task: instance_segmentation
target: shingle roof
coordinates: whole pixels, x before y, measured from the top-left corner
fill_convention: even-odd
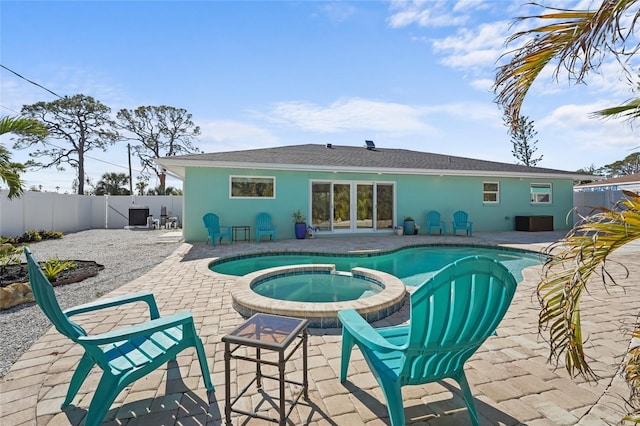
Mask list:
[[[635,174],[621,176],[604,180],[597,181],[579,185],[577,186],[579,187],[604,186],[614,184],[635,183],[640,181],[640,173]]]
[[[306,144],[279,147],[238,151],[186,155],[166,158],[159,158],[158,162],[171,170],[171,165],[220,167],[228,164],[270,165],[272,169],[289,165],[316,170],[326,170],[351,168],[355,171],[406,170],[417,171],[421,170],[471,172],[471,173],[494,172],[509,174],[542,174],[565,175],[568,179],[578,173],[559,170],[534,167],[439,154],[400,149],[380,148],[369,150],[364,147],[344,146],[334,145],[330,148],[319,144]]]

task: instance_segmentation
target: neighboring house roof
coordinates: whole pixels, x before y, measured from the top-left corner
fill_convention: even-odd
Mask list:
[[[616,190],[614,189],[640,188],[640,172],[635,174],[627,175],[588,183],[575,186],[575,190],[580,191],[592,191],[610,189]]]
[[[184,177],[186,167],[247,168],[253,169],[272,170],[327,171],[336,172],[412,174],[435,175],[545,177],[549,178],[584,179],[585,175],[572,172],[489,161],[446,155],[398,149],[380,148],[368,149],[364,147],[308,144],[227,152],[210,153],[158,158],[155,161],[178,176]]]

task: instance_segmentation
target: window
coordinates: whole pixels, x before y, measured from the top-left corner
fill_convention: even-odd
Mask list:
[[[536,204],[547,204],[551,203],[552,199],[552,188],[551,184],[539,183],[532,183],[530,186],[531,199],[531,203]]]
[[[230,176],[230,198],[275,198],[275,177],[253,176]]]
[[[499,182],[483,182],[483,203],[499,203]]]

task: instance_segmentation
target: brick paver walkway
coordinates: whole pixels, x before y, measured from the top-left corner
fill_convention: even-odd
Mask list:
[[[605,291],[595,281],[583,303],[583,328],[589,337],[588,354],[593,357],[592,366],[602,378],[596,385],[570,379],[563,367],[556,370],[546,363],[548,349],[537,333],[537,304],[534,293],[540,267],[527,270],[509,312],[493,337],[467,362],[466,370],[482,423],[488,425],[614,425],[627,413],[624,400],[630,394],[619,373],[619,365],[630,344],[629,329],[639,314],[640,245],[624,248],[616,258],[629,267],[629,278],[619,280],[621,285]],[[144,290],[154,292],[162,315],[186,309],[192,312],[207,354],[215,390],[210,396],[204,389],[194,350],[186,350],[173,362],[135,383],[119,395],[105,419],[107,425],[220,425],[224,416],[224,369],[222,337],[244,320],[231,306],[230,291],[235,279],[207,272],[206,266],[212,258],[241,252],[307,249],[333,251],[392,248],[411,243],[459,243],[498,244],[537,250],[562,234],[509,232],[497,234],[476,233],[473,238],[459,237],[397,236],[336,238],[224,245],[213,248],[198,244],[185,244],[148,274],[124,285],[109,296]],[[92,372],[70,407],[59,410],[71,376],[83,350],[51,329],[16,362],[0,383],[0,425],[81,425],[99,377],[98,371]],[[347,382],[338,381],[341,337],[338,329],[320,330],[311,328],[309,342],[309,401],[301,401],[292,412],[289,425],[385,425],[388,421],[384,397],[358,350],[354,349]],[[454,382],[402,388],[408,423],[436,426],[470,424],[466,407]],[[143,310],[129,308],[77,319],[90,332],[105,332],[116,327],[141,321],[146,315]],[[265,381],[266,396],[252,388],[240,403],[246,410],[254,408],[274,412],[275,383]],[[254,366],[245,362],[234,363],[234,393],[252,378]],[[409,317],[406,304],[404,309],[373,326],[401,323]],[[303,365],[297,353],[288,368],[294,380]],[[234,425],[258,425],[266,422],[234,415]]]

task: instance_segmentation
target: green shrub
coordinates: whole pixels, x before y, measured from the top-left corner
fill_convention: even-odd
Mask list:
[[[4,244],[0,244],[0,275],[2,275],[9,264],[15,263],[20,264],[20,256],[23,249],[15,247],[11,244],[7,243],[2,243]]]
[[[37,242],[44,240],[57,239],[62,239],[64,235],[61,231],[53,231],[37,230],[33,229],[25,232],[21,236],[11,237],[6,237],[0,236],[0,244],[7,243],[17,245],[22,243]]]
[[[62,239],[64,234],[60,231],[45,231],[43,230],[39,232],[43,240],[58,239]]]
[[[34,229],[35,230],[29,230],[24,233],[21,238],[21,242],[38,242],[42,240],[42,236],[41,236],[40,232]]]
[[[17,245],[18,243],[18,238],[16,237],[4,237],[0,236],[0,244],[8,244]]]
[[[65,270],[70,269],[76,268],[76,264],[72,261],[64,260],[60,260],[57,258],[52,258],[40,265],[45,275],[49,281],[56,281],[58,275]]]

